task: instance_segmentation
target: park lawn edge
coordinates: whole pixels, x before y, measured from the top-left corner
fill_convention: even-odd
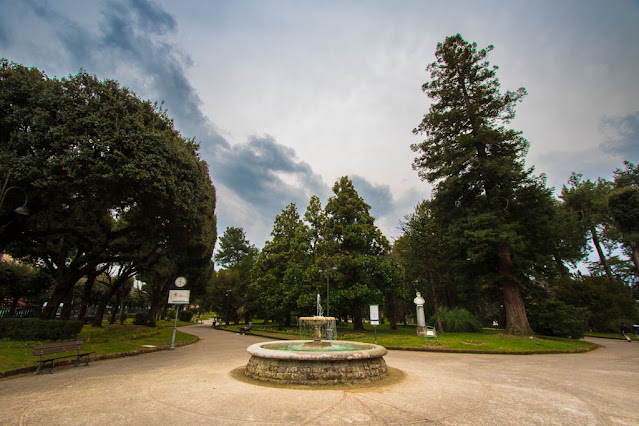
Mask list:
[[[483,350],[479,349],[465,349],[443,348],[435,346],[421,347],[391,346],[383,346],[389,350],[411,351],[424,352],[457,353],[472,354],[516,355],[534,355],[557,354],[573,354],[590,352],[605,347],[596,343],[588,342],[590,346],[582,348],[560,350],[514,351]],[[276,336],[277,333],[262,332],[252,330],[250,335],[282,340],[292,340],[287,337],[281,337],[283,333]],[[237,333],[237,330],[220,327],[218,330],[228,332]]]
[[[169,349],[170,344],[166,344],[152,348],[145,348],[132,351],[120,352],[90,356],[90,362],[96,361],[121,358],[140,355]],[[12,370],[0,371],[0,379],[2,379],[13,376],[35,372],[37,369],[37,364],[32,366],[18,368]],[[176,348],[186,346],[197,342],[201,339],[199,337],[182,331],[184,333],[193,336],[193,339],[187,341],[175,342],[174,345]],[[55,367],[73,365],[74,359],[69,359],[67,360],[61,360],[55,363]]]

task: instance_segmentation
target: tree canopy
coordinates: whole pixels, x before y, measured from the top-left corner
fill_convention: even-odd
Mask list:
[[[9,176],[12,185],[20,186],[29,196],[29,206],[34,213],[20,225],[7,218],[8,212],[2,211],[2,247],[12,254],[29,257],[46,267],[55,280],[55,287],[43,316],[52,318],[59,303],[67,298],[78,280],[102,263],[131,261],[139,265],[148,265],[167,253],[180,254],[191,259],[210,259],[216,237],[215,190],[208,173],[208,165],[200,158],[196,142],[181,136],[164,110],[156,104],[140,100],[128,89],[111,80],[101,81],[84,71],[62,79],[49,78],[42,72],[3,60],[0,69],[0,169]]]

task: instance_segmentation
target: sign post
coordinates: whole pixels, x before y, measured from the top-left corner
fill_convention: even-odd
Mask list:
[[[174,345],[177,326],[177,322],[179,309],[179,304],[188,304],[190,296],[190,290],[170,290],[169,295],[168,303],[177,305],[176,307],[175,318],[172,336],[171,344],[168,350],[175,350],[175,345]],[[186,286],[186,278],[182,277],[178,277],[175,281],[175,285],[179,288]]]
[[[376,329],[379,324],[379,306],[377,305],[370,305],[370,324],[374,326],[375,334],[375,344],[377,344],[377,338]]]

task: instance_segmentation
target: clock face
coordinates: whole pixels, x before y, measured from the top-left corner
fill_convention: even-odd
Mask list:
[[[187,281],[186,278],[182,277],[178,277],[175,281],[175,285],[180,288],[185,286]]]

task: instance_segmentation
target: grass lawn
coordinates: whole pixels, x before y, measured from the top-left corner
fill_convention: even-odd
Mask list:
[[[439,333],[436,339],[427,339],[416,335],[414,325],[398,325],[398,330],[391,330],[389,324],[381,324],[377,329],[377,343],[388,348],[421,350],[500,353],[510,354],[525,353],[535,353],[578,352],[595,348],[596,345],[582,340],[537,336],[532,339],[528,337],[516,337],[504,335],[501,330],[491,329],[484,329],[479,333]],[[276,324],[262,324],[254,322],[253,333],[263,336],[284,339],[308,339],[312,338],[310,333],[302,334],[297,327],[284,327],[280,330]],[[346,325],[342,324],[337,329],[338,335],[336,339],[369,343],[375,343],[375,329],[366,323],[364,332],[355,332],[351,324]],[[244,325],[240,324],[220,328],[232,331],[238,331]]]
[[[85,349],[94,353],[91,357],[144,350],[150,345],[163,348],[168,348],[171,342],[173,327],[173,321],[158,321],[156,328],[134,325],[130,322],[123,325],[116,324],[112,325],[106,324],[101,328],[95,328],[86,324],[76,339],[85,342]],[[20,368],[29,367],[37,365],[38,357],[33,355],[32,346],[43,343],[50,343],[50,341],[37,342],[33,341],[16,341],[0,340],[0,376],[4,372]],[[194,336],[177,330],[175,339],[176,343],[192,341],[198,339]],[[178,326],[192,324],[179,322]]]

